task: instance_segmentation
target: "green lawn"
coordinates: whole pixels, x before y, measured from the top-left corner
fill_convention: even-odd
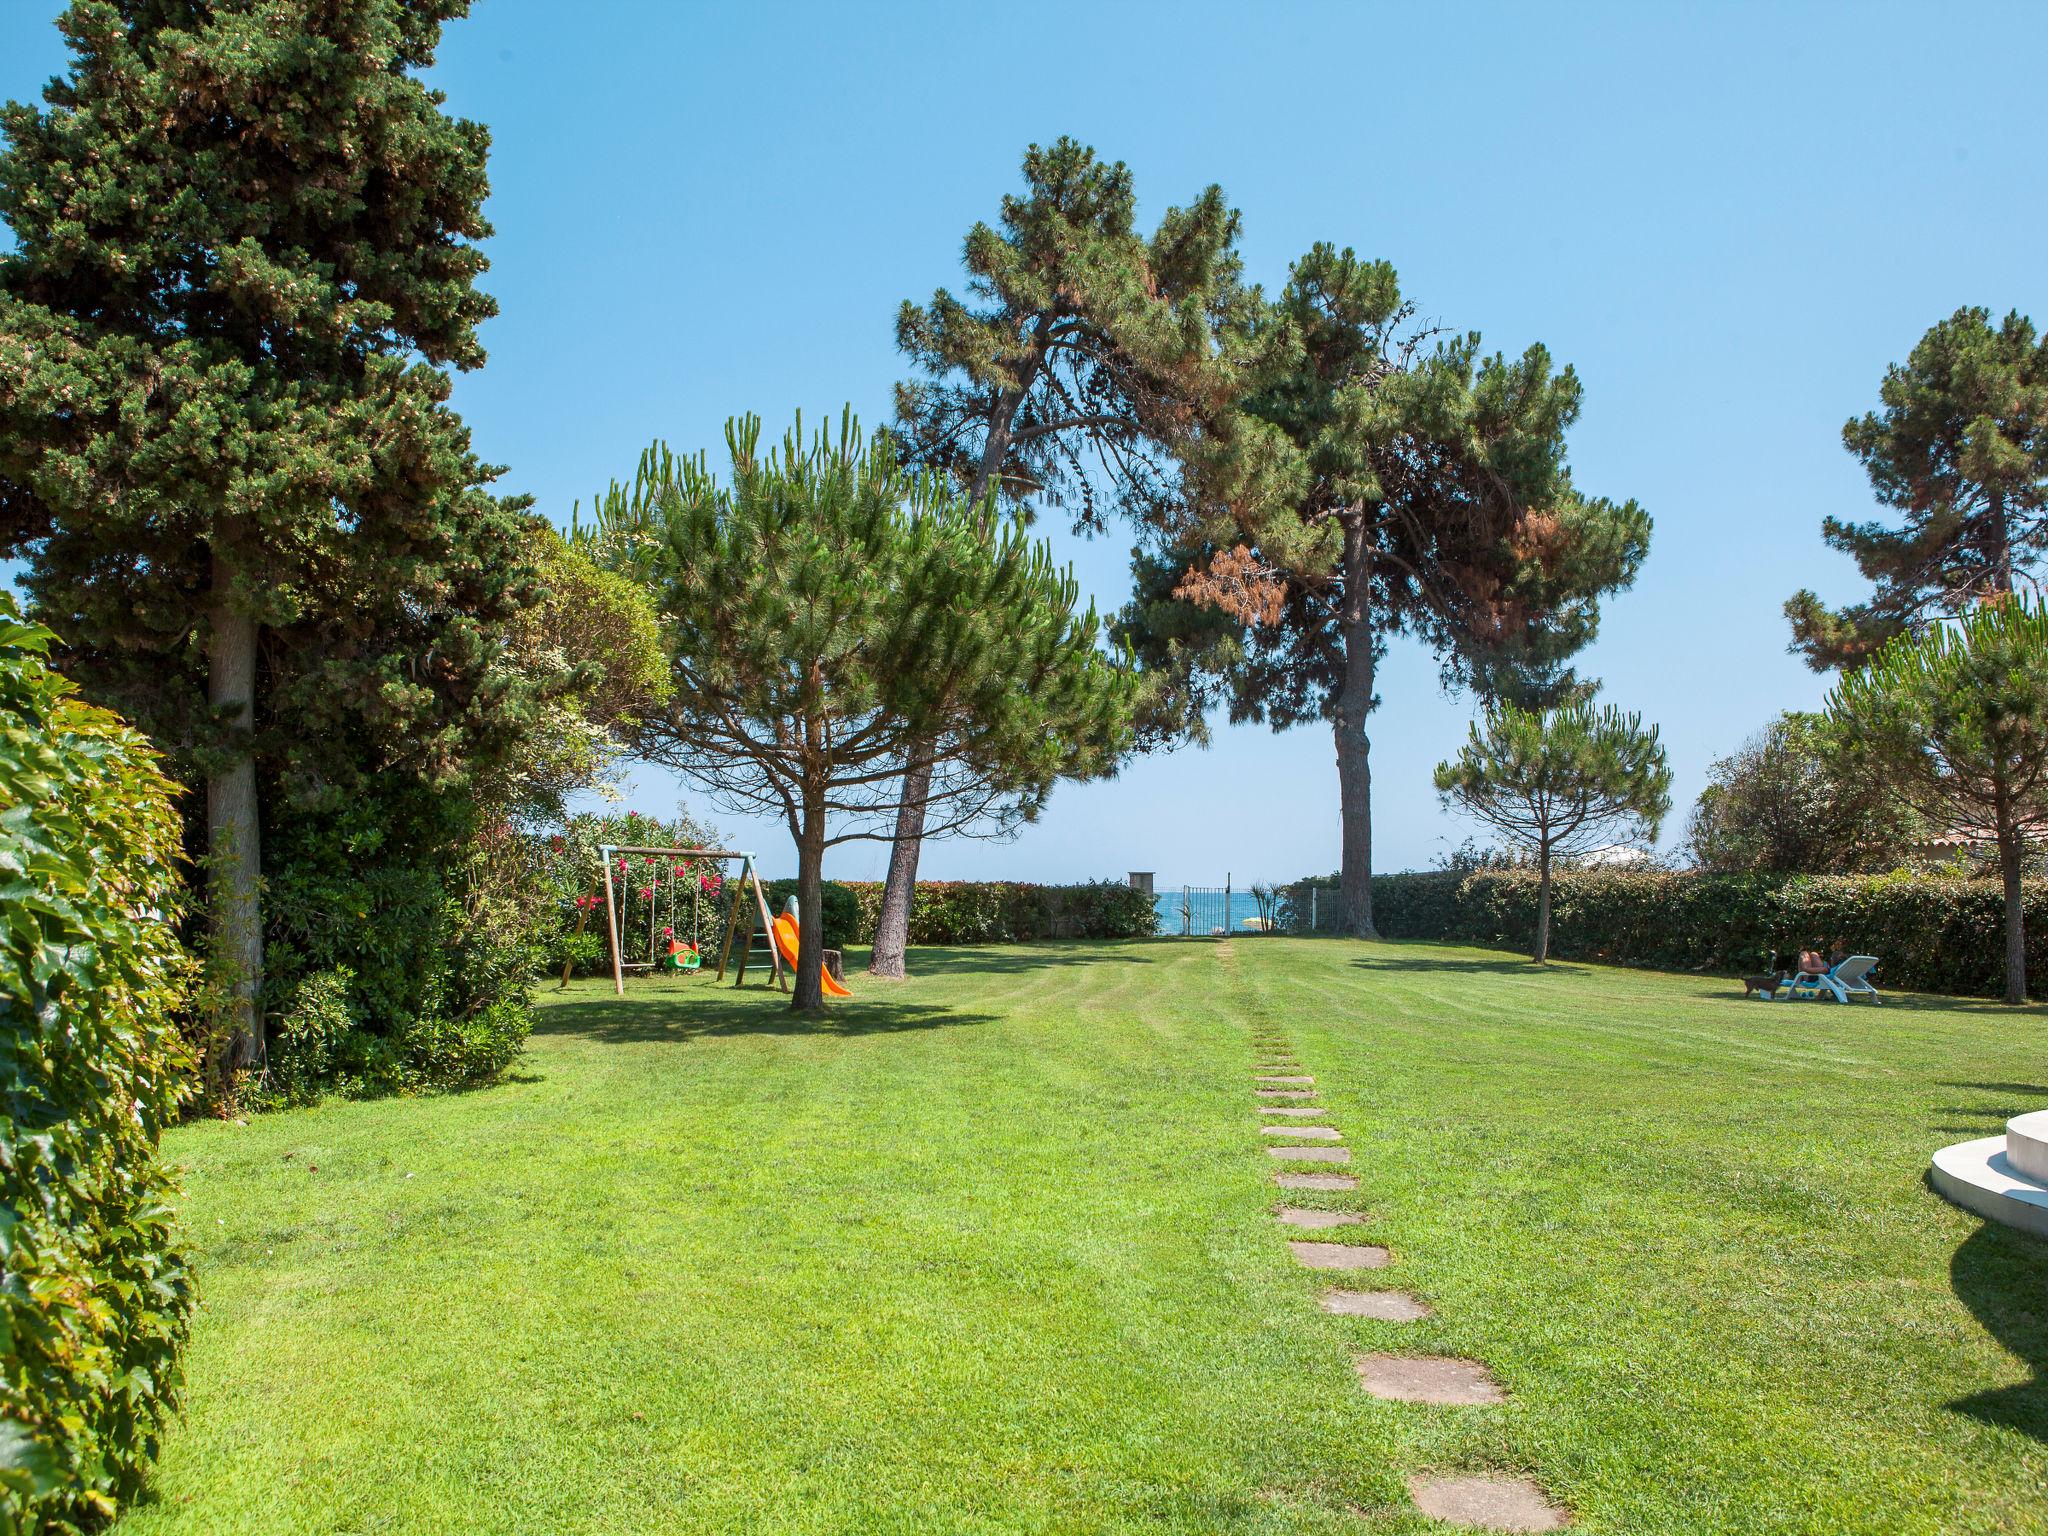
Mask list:
[[[176,1133],[205,1298],[190,1352],[189,1417],[164,1452],[157,1500],[121,1522],[121,1536],[249,1532],[1388,1532],[1438,1530],[1407,1508],[1408,1473],[1493,1466],[1535,1474],[1590,1533],[2048,1531],[2048,1245],[1981,1224],[1926,1190],[1927,1154],[2048,1099],[2044,1016],[1920,999],[1881,1011],[1740,1002],[1729,982],[1517,960],[1446,947],[1254,939],[915,953],[910,984],[866,984],[819,1029],[796,1028],[776,994],[647,981],[623,1003],[591,984],[550,1000],[515,1081],[463,1097],[328,1107]],[[1426,1295],[1438,1316],[1411,1325],[1324,1316],[1269,1213],[1277,1195],[1252,1108],[1249,1032],[1281,1025],[1355,1150],[1358,1194],[1289,1196],[1373,1213],[1358,1234],[1395,1250],[1380,1279]],[[1453,1409],[1376,1402],[1354,1384],[1353,1350],[1410,1347],[1483,1357],[1508,1389],[1505,1407]]]

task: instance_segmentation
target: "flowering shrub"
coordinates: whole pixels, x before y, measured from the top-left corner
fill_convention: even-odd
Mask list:
[[[601,846],[718,847],[720,834],[683,813],[668,820],[630,812],[573,815],[558,830],[534,841],[541,882],[553,915],[539,968],[558,976],[566,965],[575,976],[609,973]],[[736,862],[674,861],[654,855],[614,855],[612,867],[614,897],[619,909],[623,945],[628,959],[648,959],[651,938],[662,951],[670,938],[689,944],[694,936],[701,951],[714,958],[724,933],[728,873],[737,874]]]

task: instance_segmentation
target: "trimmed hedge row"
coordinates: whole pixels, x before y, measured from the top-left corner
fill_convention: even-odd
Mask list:
[[[2003,898],[1999,881],[1913,871],[1867,876],[1733,875],[1647,870],[1561,871],[1554,877],[1552,951],[1555,956],[1658,968],[1738,974],[1763,967],[1774,950],[1784,965],[1802,948],[1839,942],[1852,952],[1880,956],[1879,986],[1996,998],[2003,993]],[[1531,942],[1539,886],[1534,870],[1448,871],[1376,876],[1373,882],[1376,927],[1388,937],[1448,940],[1519,950]],[[2025,886],[2029,978],[2033,994],[2048,997],[2048,881],[2032,880]]]
[[[179,901],[180,826],[170,785],[145,741],[109,712],[83,704],[43,660],[52,637],[0,595],[0,1531],[66,1532],[98,1526],[139,1489],[182,1386],[179,1357],[194,1300],[172,1207],[176,1188],[156,1157],[160,1131],[177,1116],[192,1062],[175,1022],[192,972],[168,922]]]
[[[1115,939],[1153,936],[1157,926],[1153,898],[1119,880],[1069,885],[1042,885],[1020,882],[918,882],[913,895],[909,934],[911,945],[961,945],[1069,938]],[[844,882],[860,905],[856,943],[872,943],[883,892],[882,882]]]

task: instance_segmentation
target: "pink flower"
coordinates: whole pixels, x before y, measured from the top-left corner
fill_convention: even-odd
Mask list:
[[[640,896],[644,899],[650,899],[652,895],[652,891],[650,887],[642,887],[640,890]]]

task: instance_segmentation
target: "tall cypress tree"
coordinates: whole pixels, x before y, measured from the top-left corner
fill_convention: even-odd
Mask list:
[[[966,238],[967,298],[942,290],[924,307],[905,302],[898,317],[898,340],[917,372],[897,390],[897,428],[908,463],[947,474],[977,506],[992,492],[1009,507],[1070,506],[1081,528],[1099,532],[1113,511],[1154,519],[1180,496],[1177,465],[1159,447],[1181,430],[1192,405],[1217,387],[1212,336],[1217,315],[1238,299],[1237,216],[1213,185],[1186,207],[1169,209],[1149,238],[1136,230],[1133,179],[1123,163],[1104,164],[1084,145],[1063,137],[1048,148],[1030,147],[1024,158],[1025,193],[1003,198],[999,228],[977,223]],[[902,977],[912,894],[924,835],[928,771],[920,752],[910,760],[870,968],[885,977]]]
[[[1188,719],[1220,695],[1235,720],[1262,720],[1279,729],[1319,718],[1331,723],[1340,780],[1344,920],[1355,935],[1373,936],[1368,717],[1377,704],[1376,668],[1390,634],[1413,633],[1434,647],[1446,676],[1487,694],[1540,705],[1575,693],[1567,660],[1595,635],[1600,595],[1629,584],[1647,549],[1650,520],[1638,506],[1582,496],[1571,483],[1563,436],[1580,411],[1580,382],[1535,345],[1517,360],[1481,355],[1477,333],[1446,338],[1416,325],[1391,267],[1320,243],[1301,259],[1275,302],[1246,308],[1225,334],[1234,382],[1230,408],[1182,440],[1193,482],[1204,488],[1186,516],[1155,523],[1155,545],[1136,562],[1138,594],[1120,624],[1150,668],[1178,670]]]
[[[2036,583],[2048,546],[2048,339],[2039,338],[2031,321],[2013,311],[1994,330],[1987,309],[1965,307],[1928,330],[1904,363],[1888,369],[1880,389],[1881,409],[1850,420],[1843,428],[1844,445],[1864,465],[1876,497],[1899,521],[1846,522],[1830,516],[1822,523],[1825,542],[1852,557],[1876,589],[1868,602],[1830,611],[1813,592],[1802,590],[1785,604],[1797,650],[1819,671],[1858,663],[1897,635]]]
[[[534,598],[519,505],[492,497],[440,370],[484,361],[474,330],[496,307],[480,290],[487,131],[442,112],[443,97],[421,83],[445,21],[465,14],[468,0],[76,0],[59,20],[74,62],[45,92],[46,107],[7,106],[0,207],[19,245],[0,261],[0,549],[26,557],[38,613],[65,640],[65,670],[164,744],[183,777],[203,779],[217,951],[234,971],[233,1057],[261,1056],[264,840],[285,806],[310,813],[389,781],[449,787],[522,730],[518,683],[502,666],[503,624]]]

